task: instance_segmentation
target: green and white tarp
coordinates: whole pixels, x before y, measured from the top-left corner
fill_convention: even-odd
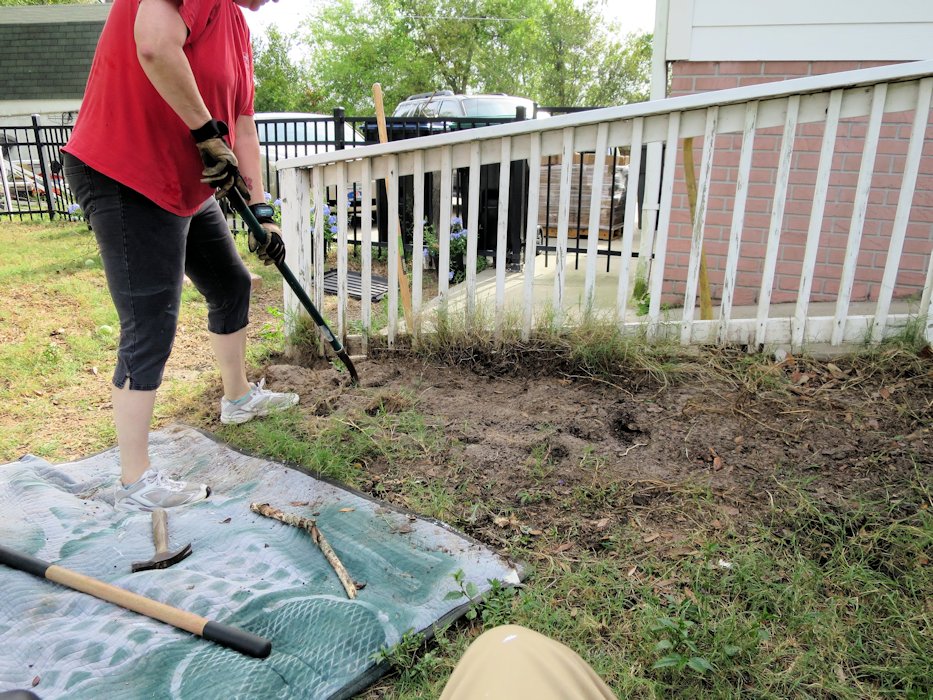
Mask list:
[[[135,698],[340,698],[350,696],[375,680],[384,671],[372,658],[381,648],[395,644],[407,630],[423,631],[463,613],[468,600],[447,595],[459,588],[453,577],[459,570],[484,593],[493,579],[516,584],[519,576],[512,565],[481,545],[444,526],[271,461],[243,454],[190,427],[174,426],[150,435],[153,464],[180,478],[203,481],[214,488],[210,500],[169,513],[168,524],[172,550],[190,542],[194,554],[168,569],[131,573],[131,562],[149,559],[153,553],[150,514],[117,512],[111,503],[118,472],[116,448],[72,463],[55,465],[31,456],[0,467],[0,544],[208,618],[242,628],[273,641],[268,659],[253,659],[164,624],[31,575],[0,566],[0,690],[30,689],[42,698],[94,699]],[[305,531],[250,512],[250,502],[261,502],[314,519],[355,581],[366,583],[355,600],[349,600],[332,568]]]

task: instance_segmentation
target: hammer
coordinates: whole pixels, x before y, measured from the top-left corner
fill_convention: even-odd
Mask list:
[[[190,543],[175,552],[168,552],[167,512],[163,509],[159,508],[152,511],[152,530],[156,553],[150,560],[132,563],[132,572],[136,572],[154,569],[162,569],[173,565],[189,556],[193,552]]]

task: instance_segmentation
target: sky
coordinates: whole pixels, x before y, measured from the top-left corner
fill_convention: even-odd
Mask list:
[[[307,14],[314,4],[320,4],[324,0],[281,0],[277,2],[270,2],[256,12],[244,10],[252,34],[257,35],[264,33],[265,28],[271,24],[276,26],[285,34],[290,34]],[[633,32],[652,32],[654,28],[655,0],[604,0],[603,11],[607,19],[619,22],[624,35]]]

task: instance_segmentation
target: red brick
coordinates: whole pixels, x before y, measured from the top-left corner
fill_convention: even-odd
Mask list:
[[[696,77],[694,83],[696,92],[703,92],[714,91],[732,88],[739,87],[739,81],[738,77],[720,76],[714,77]]]
[[[792,76],[797,77],[810,75],[809,63],[802,61],[769,61],[764,63],[764,73],[772,75]]]
[[[718,75],[761,75],[764,71],[764,65],[762,61],[722,61],[718,66]]]

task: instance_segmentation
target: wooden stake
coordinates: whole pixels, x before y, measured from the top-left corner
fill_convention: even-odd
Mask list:
[[[693,151],[693,137],[688,137],[683,140],[684,171],[690,211],[691,221],[695,223],[697,194],[697,186],[694,168]],[[713,316],[712,304],[707,265],[704,246],[701,250],[700,257],[699,284],[700,305],[701,311],[701,320],[711,320]]]
[[[317,526],[315,520],[284,512],[267,504],[252,503],[250,507],[251,511],[287,524],[301,528],[308,532],[334,570],[350,599],[354,599],[357,594],[357,588],[346,569]]]

